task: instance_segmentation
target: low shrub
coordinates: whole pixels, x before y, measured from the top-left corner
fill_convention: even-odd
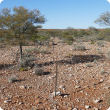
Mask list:
[[[91,67],[91,64],[87,63],[86,66],[87,67]]]
[[[37,48],[31,48],[30,49],[26,49],[24,50],[28,52],[37,51],[41,51]]]
[[[73,49],[74,50],[78,50],[82,51],[86,50],[85,46],[83,45],[75,45]]]
[[[23,68],[28,67],[32,67],[34,65],[33,61],[37,60],[33,57],[26,57],[28,58],[24,58],[21,63],[21,66],[19,67],[25,67]],[[23,70],[23,69],[22,68],[22,70]]]
[[[66,43],[64,42],[66,41],[62,40],[57,43]]]
[[[110,60],[110,51],[108,51],[107,54],[107,59]]]
[[[73,41],[70,41],[66,40],[65,43],[67,43],[69,45],[73,44]]]
[[[13,76],[9,78],[8,77],[8,82],[11,83],[18,81],[17,80],[17,76]]]
[[[69,52],[68,56],[72,56],[74,54],[70,54]]]
[[[47,53],[47,50],[41,50],[41,53]]]
[[[93,40],[89,43],[91,44],[94,44],[95,42]]]
[[[103,47],[104,47],[104,42],[100,41],[98,41],[97,44],[98,46]]]
[[[21,66],[19,70],[21,71],[25,71],[26,69],[22,67]]]
[[[34,74],[40,76],[44,74],[42,73],[44,73],[42,68],[35,68],[33,72]]]
[[[97,51],[98,54],[105,54],[101,51]]]
[[[101,71],[101,75],[102,74],[106,73],[104,69],[102,69]]]
[[[98,35],[96,34],[92,35],[89,35],[83,36],[83,41],[87,42],[88,41],[94,41],[98,40]]]

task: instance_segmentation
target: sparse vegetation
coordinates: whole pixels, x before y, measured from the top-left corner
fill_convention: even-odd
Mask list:
[[[103,68],[101,71],[101,74],[104,74],[105,72],[105,70]]]
[[[76,50],[74,51],[78,50],[82,51],[86,50],[85,46],[83,45],[75,45],[73,48],[73,50]]]
[[[104,42],[102,41],[98,41],[96,42],[98,46],[103,47],[104,47]]]
[[[95,42],[93,40],[89,43],[91,44],[94,44]]]
[[[19,45],[20,53],[20,57],[19,68],[21,67],[22,59],[23,59],[22,56],[22,45],[23,47],[26,43],[27,45],[27,40],[30,40],[35,41],[38,37],[37,33],[38,33],[37,29],[43,27],[40,25],[34,25],[39,23],[42,24],[40,23],[45,23],[46,21],[45,17],[42,15],[41,14],[39,10],[34,10],[30,11],[30,10],[23,7],[24,6],[20,6],[18,7],[14,7],[13,9],[13,13],[11,13],[11,9],[9,8],[5,8],[0,11],[0,29],[4,30],[2,32],[1,34],[0,32],[0,36],[4,36],[5,40],[8,44],[15,45]]]
[[[68,56],[72,56],[74,54],[69,53]]]
[[[9,83],[13,83],[17,81],[17,76],[11,76],[13,77],[9,77],[8,80]]]
[[[24,67],[20,67],[19,71],[20,70],[21,71],[25,71],[26,69]]]
[[[44,23],[46,22],[46,20],[39,10],[30,10],[21,6],[19,7],[14,7],[11,14],[11,9],[5,8],[0,11],[0,73],[0,97],[1,95],[0,105],[3,109],[16,110],[16,109],[23,110],[32,110],[36,109],[41,110],[47,109],[52,110],[69,110],[76,109],[80,110],[89,109],[101,109],[106,110],[109,104],[110,107],[110,94],[104,100],[105,92],[110,92],[109,82],[110,78],[109,75],[110,71],[109,67],[110,61],[110,51],[106,52],[109,50],[110,42],[110,28],[102,29],[98,29],[92,26],[87,29],[76,29],[69,27],[66,29],[38,29],[43,26],[35,24]],[[110,27],[110,12],[105,12],[94,22],[99,24],[103,24]],[[63,44],[56,45],[61,42]],[[59,94],[58,98],[56,96]],[[94,99],[96,99],[94,104]]]
[[[101,51],[97,51],[98,54],[105,54]]]
[[[107,55],[108,60],[110,60],[110,50],[109,52],[108,50]]]
[[[36,48],[32,48],[28,49],[25,49],[25,51],[29,52],[36,51],[40,51],[40,49]]]
[[[44,73],[42,68],[35,68],[34,73],[34,74],[40,76],[44,74],[42,73]]]
[[[87,63],[86,66],[87,67],[91,67],[91,64]]]

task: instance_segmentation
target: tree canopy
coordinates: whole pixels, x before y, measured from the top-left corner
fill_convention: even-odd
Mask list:
[[[46,20],[43,15],[41,15],[40,11],[35,9],[36,10],[31,11],[27,9],[22,6],[18,7],[14,7],[13,9],[13,13],[12,13],[10,8],[5,8],[0,11],[0,29],[6,30],[4,31],[6,32],[2,31],[3,32],[5,32],[3,33],[7,36],[6,38],[8,42],[13,40],[18,44],[22,45],[24,44],[26,39],[31,39],[33,37],[37,37],[37,28],[41,28],[43,26],[39,25],[35,25],[38,23],[45,23]]]
[[[110,12],[107,11],[107,12],[102,13],[99,17],[99,18],[94,21],[96,23],[100,25],[109,26],[110,26]]]
[[[37,38],[38,37],[37,32],[37,28],[41,28],[43,26],[39,25],[37,25],[35,24],[41,23],[45,23],[46,19],[45,19],[44,15],[41,15],[40,11],[35,9],[36,10],[32,10],[32,11],[23,7],[24,6],[19,6],[21,7],[15,7],[13,8],[13,12],[11,12],[11,8],[5,8],[0,11],[0,28],[1,32],[0,37],[4,37],[3,36],[7,39],[5,39],[8,43],[12,44],[15,43],[13,44],[18,44],[20,48],[20,66],[21,68],[22,58],[22,47],[26,42],[27,39],[32,40]]]

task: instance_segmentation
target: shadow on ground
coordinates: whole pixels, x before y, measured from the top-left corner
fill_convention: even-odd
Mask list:
[[[54,63],[54,61],[42,63],[43,64],[38,64],[40,67],[50,65],[55,63],[60,64],[74,64],[83,63],[94,62],[94,60],[98,61],[99,60],[103,60],[107,58],[103,55],[73,55],[71,56],[66,56],[65,58],[66,60],[55,61]]]
[[[0,64],[0,70],[3,69],[4,69],[14,66],[14,64]]]
[[[43,76],[44,75],[52,74],[50,72],[43,72]]]

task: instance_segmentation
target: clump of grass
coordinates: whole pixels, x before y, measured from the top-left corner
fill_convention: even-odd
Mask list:
[[[37,51],[41,51],[37,48],[31,48],[30,49],[26,49],[24,50],[28,52]]]
[[[28,57],[22,60],[21,68],[22,67],[24,67],[33,65],[33,61],[35,61],[35,58],[33,57]]]
[[[30,57],[32,55],[29,53],[23,53],[23,57]]]
[[[47,53],[47,50],[41,50],[41,53]]]
[[[66,40],[65,43],[67,43],[69,45],[73,44],[73,41]]]
[[[91,67],[91,64],[87,63],[86,66],[87,67]]]
[[[18,81],[17,80],[17,76],[13,76],[9,78],[8,77],[8,82],[11,83]]]
[[[105,94],[105,98],[107,102],[108,106],[110,106],[110,92],[108,92]],[[108,110],[109,110],[109,109],[108,108]]]
[[[66,43],[64,42],[66,41],[62,40],[57,43]]]
[[[78,50],[82,51],[86,50],[85,46],[83,45],[75,45],[73,50]]]
[[[98,41],[97,44],[98,46],[103,47],[104,47],[104,42],[100,41]]]
[[[89,43],[91,44],[94,44],[95,42],[93,40]]]
[[[97,51],[98,54],[105,54],[101,51]]]
[[[34,66],[35,68],[39,67],[37,63],[35,63]]]
[[[107,52],[108,58],[109,61],[110,59],[110,51]]]
[[[108,97],[107,98],[107,102],[110,107],[110,96]]]
[[[72,56],[74,54],[69,53],[68,56]]]
[[[40,76],[44,74],[42,73],[44,73],[42,68],[35,68],[33,72],[34,74]]]
[[[97,64],[97,60],[95,58],[93,62],[96,64]]]
[[[101,75],[102,74],[106,73],[104,69],[102,69],[101,71]]]
[[[26,69],[22,67],[21,66],[19,70],[21,71],[25,71]]]

